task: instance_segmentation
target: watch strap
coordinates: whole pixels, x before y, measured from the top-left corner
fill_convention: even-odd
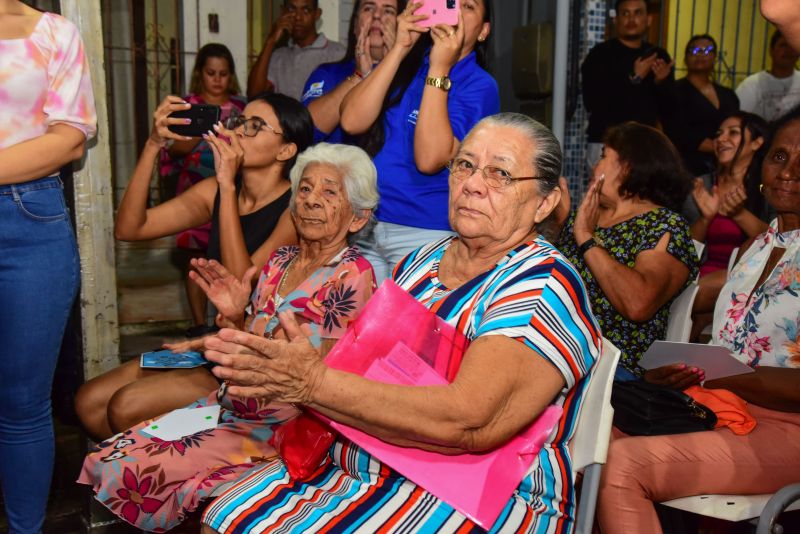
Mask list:
[[[593,238],[595,237],[590,237],[589,239],[582,243],[578,247],[578,252],[582,258],[587,251],[594,247],[599,246],[598,242]]]

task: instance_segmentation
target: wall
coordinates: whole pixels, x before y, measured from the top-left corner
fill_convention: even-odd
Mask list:
[[[768,21],[761,16],[757,0],[674,0],[669,3],[668,29],[665,47],[676,60],[677,77],[685,76],[684,48],[690,37],[695,34],[708,33],[716,39],[720,48],[718,55],[717,81],[725,86],[734,87],[750,74],[768,68],[768,41],[774,29]]]

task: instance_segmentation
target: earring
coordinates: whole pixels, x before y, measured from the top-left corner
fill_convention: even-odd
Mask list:
[[[482,42],[486,39],[482,36],[479,36],[477,40],[480,42]]]
[[[762,183],[760,184],[759,185],[759,192],[763,194],[764,184]]]

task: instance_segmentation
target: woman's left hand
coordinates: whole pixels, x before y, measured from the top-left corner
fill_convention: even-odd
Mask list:
[[[322,381],[327,369],[320,354],[309,341],[310,331],[307,325],[300,326],[291,312],[281,312],[279,316],[281,325],[289,340],[270,340],[240,331],[226,329],[220,330],[217,336],[206,341],[206,359],[219,364],[211,371],[219,378],[230,382],[229,393],[236,396],[265,398],[284,403],[308,403],[313,397],[313,393]]]
[[[602,175],[591,184],[579,206],[576,213],[573,229],[573,234],[578,245],[583,243],[593,236],[600,214],[600,193],[604,180],[604,175]]]
[[[228,141],[220,137],[210,134],[205,134],[203,138],[211,148],[214,158],[216,177],[217,183],[221,186],[233,186],[235,181],[235,177],[244,159],[244,153],[236,132],[227,129],[220,123],[214,124],[214,129],[219,136],[224,136]]]
[[[433,46],[430,53],[430,70],[434,72],[436,76],[449,72],[452,67],[458,62],[464,43],[465,36],[463,18],[459,10],[459,17],[457,26],[453,27],[445,24],[441,24],[431,27],[431,35],[433,42]]]
[[[366,76],[371,72],[373,64],[373,59],[371,54],[370,39],[369,35],[371,26],[371,19],[360,27],[355,48],[355,56],[356,72],[362,76]]]
[[[733,217],[743,210],[747,197],[746,192],[743,185],[737,185],[722,198],[720,202],[719,212],[723,215],[729,217]]]

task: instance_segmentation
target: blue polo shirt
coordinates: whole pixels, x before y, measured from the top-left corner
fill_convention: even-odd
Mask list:
[[[342,63],[329,63],[321,65],[312,72],[305,84],[301,101],[304,106],[308,107],[309,103],[333,90],[355,71],[355,60]],[[354,144],[353,137],[347,134],[338,126],[330,134],[321,131],[314,125],[314,144],[321,142]]]
[[[384,122],[386,142],[374,159],[378,174],[380,201],[376,215],[378,220],[391,223],[429,229],[450,230],[448,218],[448,173],[446,169],[432,175],[422,173],[417,169],[414,158],[414,134],[425,82],[429,68],[429,59],[427,55],[420,69],[408,87],[400,102],[386,111]],[[448,113],[451,126],[455,137],[461,140],[480,119],[498,112],[500,107],[498,88],[494,79],[476,63],[476,56],[473,52],[453,66],[449,76],[453,84],[448,94]]]

